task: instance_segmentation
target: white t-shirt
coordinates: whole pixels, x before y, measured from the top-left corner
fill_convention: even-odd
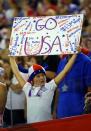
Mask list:
[[[21,94],[14,93],[14,92],[10,87],[7,95],[7,97],[6,108],[10,110],[12,109],[15,110],[20,109],[24,109],[25,101],[25,96],[24,92],[19,93]]]
[[[41,88],[39,87],[32,87],[32,85],[28,82],[24,85],[23,90],[25,93],[27,101],[27,123],[32,123],[36,122],[45,121],[52,119],[51,112],[51,105],[55,89],[57,86],[54,81],[55,80],[51,80],[50,82],[45,84],[45,86]],[[29,96],[29,94],[30,92],[31,96]]]
[[[23,91],[20,91],[22,92],[18,94],[14,92],[10,87],[7,95],[7,97],[6,108],[11,110],[12,108],[13,110],[20,109],[24,109],[25,103],[25,95]],[[15,76],[14,76],[12,80],[12,84],[18,84],[18,82]],[[22,76],[26,81],[28,77],[28,74],[21,73]]]

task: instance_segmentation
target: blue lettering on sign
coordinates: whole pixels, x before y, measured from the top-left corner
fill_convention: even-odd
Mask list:
[[[25,29],[25,30],[29,29],[27,28],[32,26],[30,21],[29,23]]]
[[[40,43],[40,41],[32,41],[32,43]]]
[[[66,15],[62,16],[58,15],[60,16],[55,16],[55,19],[64,19],[74,17],[71,15]]]
[[[71,33],[69,36],[70,37],[75,34],[79,31],[81,31],[81,29],[77,29],[76,31]]]
[[[17,21],[17,23],[13,25],[13,29],[14,28],[24,20],[28,19],[30,18],[24,17],[26,18],[21,17],[17,17],[13,19],[16,21]]]
[[[14,46],[17,46],[18,41],[19,37],[18,35],[15,40],[15,42]]]
[[[74,19],[70,22],[67,24],[66,24],[62,27],[59,29],[65,31],[71,27],[78,22],[80,22],[80,18],[76,19]]]

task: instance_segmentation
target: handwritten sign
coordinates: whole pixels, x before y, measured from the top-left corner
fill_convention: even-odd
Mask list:
[[[15,17],[14,20],[13,24],[11,37],[9,49],[10,53],[10,55],[18,56],[37,55],[51,55],[68,54],[75,53],[76,51],[76,46],[78,46],[80,42],[81,30],[82,30],[83,16],[82,14],[76,14],[78,15],[73,15],[55,16],[45,16],[37,17]]]

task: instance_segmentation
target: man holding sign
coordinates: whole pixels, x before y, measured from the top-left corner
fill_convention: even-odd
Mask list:
[[[28,104],[27,105],[27,119],[28,123],[42,121],[51,119],[51,102],[53,97],[54,91],[56,87],[70,69],[72,66],[76,57],[76,52],[77,52],[76,48],[79,43],[80,39],[81,32],[83,19],[83,15],[70,15],[66,16],[57,16],[37,17],[22,17],[24,18],[16,17],[14,20],[12,32],[11,37],[11,41],[9,49],[10,51],[10,55],[12,56],[16,56],[37,55],[57,55],[65,53],[68,54],[74,54],[68,63],[65,67],[63,71],[58,74],[53,80],[48,83],[46,83],[46,75],[45,71],[42,66],[36,65],[32,66],[29,70],[29,80],[28,82],[24,81],[20,75],[19,76],[19,71],[17,70],[17,66],[13,57],[10,57],[10,61],[12,69],[18,80],[26,95]],[[46,98],[48,99],[43,99]]]
[[[74,63],[74,62],[76,58],[77,54],[74,54],[70,60],[65,67],[63,71],[58,74],[54,79],[47,83],[46,82],[46,74],[45,69],[41,66],[37,64],[35,64],[29,68],[28,74],[29,76],[28,81],[26,82],[21,75],[17,67],[17,65],[15,61],[14,57],[10,57],[10,62],[12,70],[15,75],[21,86],[20,87],[25,93],[27,101],[27,123],[32,123],[37,122],[50,120],[52,119],[51,110],[51,106],[54,93],[55,90],[60,81],[63,79],[70,69]]]

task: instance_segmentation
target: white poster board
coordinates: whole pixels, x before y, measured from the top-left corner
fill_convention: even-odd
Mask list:
[[[76,46],[78,46],[80,42],[81,30],[82,30],[83,16],[82,14],[79,14],[75,15],[70,15],[54,16],[50,16],[32,17],[15,17],[14,20],[13,24],[11,37],[10,41],[9,52],[10,50],[10,55],[18,56],[37,55],[54,55],[67,54],[71,54],[76,52]]]

